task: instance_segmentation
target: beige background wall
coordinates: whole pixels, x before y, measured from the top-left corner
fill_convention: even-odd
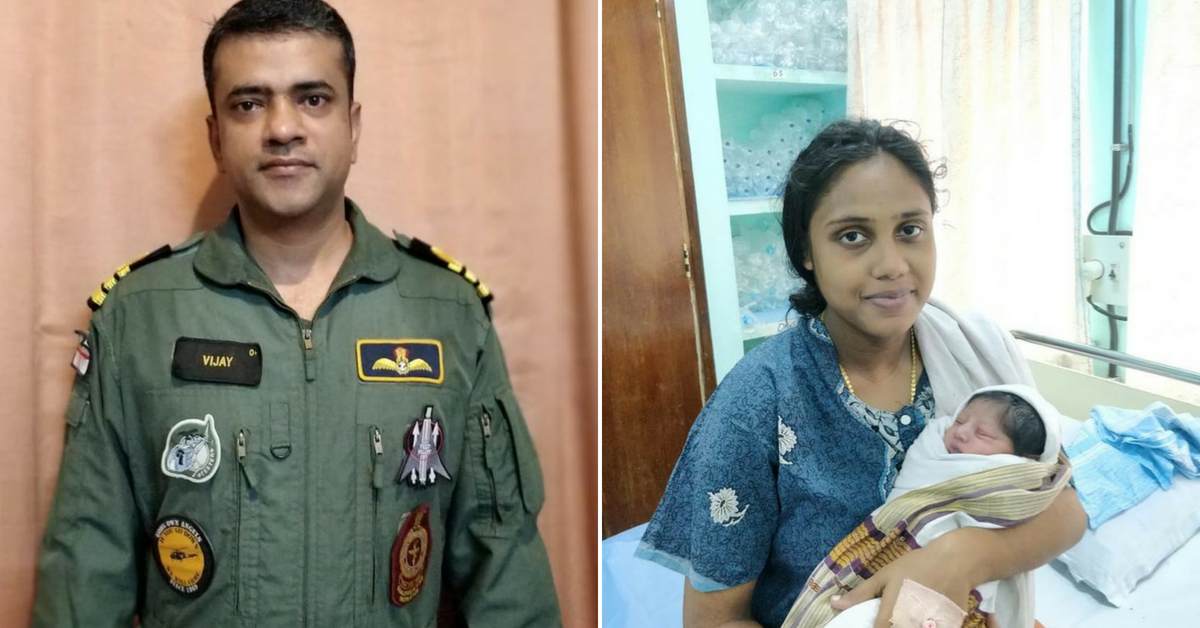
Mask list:
[[[568,626],[596,624],[596,316],[597,28],[595,0],[478,1],[470,4],[373,0],[333,0],[355,35],[358,58],[356,97],[363,105],[363,138],[347,189],[373,222],[437,243],[477,271],[497,296],[494,309],[513,378],[538,446],[547,480],[547,504],[540,520]],[[201,50],[210,22],[231,3],[227,0],[4,1],[0,26],[0,267],[4,267],[0,317],[0,624],[27,625],[33,593],[36,554],[61,452],[64,407],[71,380],[72,331],[87,324],[86,296],[117,266],[163,243],[175,243],[222,220],[232,200],[211,162],[204,134],[207,105],[201,73]]]

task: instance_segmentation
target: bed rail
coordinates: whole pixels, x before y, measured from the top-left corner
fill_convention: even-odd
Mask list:
[[[1122,366],[1192,384],[1200,385],[1200,374],[1194,372],[1148,360],[1117,351],[1067,341],[1019,330],[1012,330],[1012,334],[1016,339],[1044,346]]]

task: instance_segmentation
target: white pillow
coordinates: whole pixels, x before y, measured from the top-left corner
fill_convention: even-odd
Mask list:
[[[1082,421],[1064,415],[1060,425],[1062,433],[1061,443],[1063,448],[1073,443],[1083,425]]]
[[[1087,529],[1079,543],[1058,558],[1067,568],[1075,580],[1097,590],[1114,606],[1122,606],[1136,586],[1156,569],[1158,565],[1200,530],[1200,479],[1190,479],[1176,475],[1169,490],[1156,491],[1140,503],[1112,518],[1094,530]],[[1064,431],[1064,444],[1072,441],[1077,430]]]

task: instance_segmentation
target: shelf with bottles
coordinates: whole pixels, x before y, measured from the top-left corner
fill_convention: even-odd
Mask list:
[[[836,77],[819,74],[844,75],[847,69],[847,8],[845,0],[708,0],[708,21],[713,63],[719,66],[740,66],[731,78],[742,80],[775,81],[822,84]],[[789,78],[794,71],[800,71],[800,78]],[[815,73],[802,79],[806,72]],[[745,68],[757,68],[749,73]]]
[[[786,175],[798,154],[825,125],[844,116],[845,107],[845,92],[830,92],[805,96],[771,96],[718,93],[717,98],[727,196],[731,200],[777,201],[772,211],[778,211],[778,198],[781,194]],[[763,211],[752,205],[731,204],[729,208],[733,215]]]
[[[705,280],[715,371],[719,381],[749,349],[780,331],[797,317],[787,315],[787,296],[799,286],[786,260],[780,227],[782,183],[795,158],[821,128],[845,116],[847,84],[845,0],[708,0],[674,3],[688,141],[690,148],[697,227],[704,252],[701,271]]]
[[[790,305],[788,297],[800,288],[800,281],[792,272],[784,245],[779,214],[750,214],[730,217],[730,226],[742,342],[773,336],[785,329],[789,323],[787,315]]]

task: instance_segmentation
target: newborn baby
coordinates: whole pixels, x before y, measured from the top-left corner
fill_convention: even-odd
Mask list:
[[[1061,439],[1060,432],[1061,414],[1031,387],[1008,385],[978,389],[952,413],[931,420],[909,450],[887,500],[889,505],[905,494],[977,473],[1011,465],[1041,463],[1047,465],[1057,463]],[[1022,573],[1001,581],[986,583],[978,587],[978,614],[973,614],[973,624],[986,622],[989,627],[1026,628],[1034,626],[1034,607],[1032,573]],[[989,518],[975,519],[963,511],[930,519],[915,515],[910,529],[921,547],[939,536],[960,527],[1000,527]],[[961,625],[966,612],[938,594],[917,585],[910,589],[907,582],[895,608],[893,618],[903,617],[909,610],[927,613],[941,600],[952,610],[939,618],[950,625]],[[852,607],[834,618],[827,628],[865,628],[874,624],[878,599]],[[845,566],[857,556],[838,556],[832,563]],[[823,581],[820,564],[812,577]],[[871,524],[877,523],[875,518],[887,505],[872,513]]]
[[[946,429],[943,439],[947,452],[985,455],[1000,454],[1010,454],[1037,460],[1043,452],[1046,439],[1046,429],[1042,418],[1032,404],[1024,398],[1011,392],[995,390],[984,390],[973,395],[956,417],[954,423]]]

